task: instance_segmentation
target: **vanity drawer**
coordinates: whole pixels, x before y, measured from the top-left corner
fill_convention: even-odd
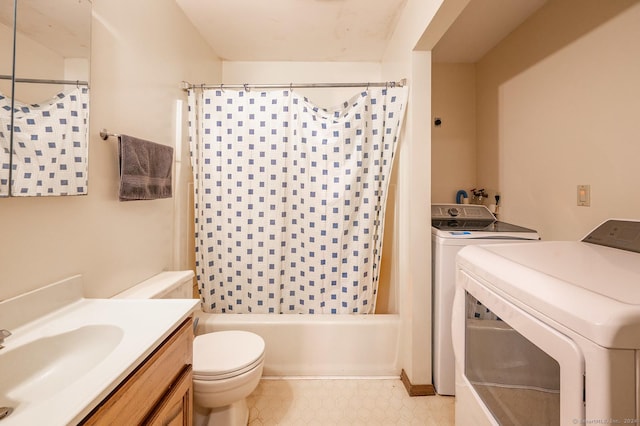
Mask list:
[[[192,426],[193,397],[192,374],[191,366],[187,366],[179,378],[164,398],[160,402],[155,409],[144,422],[145,425],[154,426]]]
[[[165,402],[169,398],[175,399],[176,388],[185,394],[184,412],[187,417],[191,418],[192,402],[191,366],[192,362],[193,332],[192,318],[188,318],[141,364],[108,396],[79,424],[86,425],[102,425],[125,424],[130,425],[146,423],[145,419],[157,411]]]

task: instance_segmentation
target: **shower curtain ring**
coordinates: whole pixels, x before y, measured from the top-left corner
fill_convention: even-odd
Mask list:
[[[244,89],[247,93],[248,92],[249,92],[248,84],[246,83],[242,85],[244,86]]]

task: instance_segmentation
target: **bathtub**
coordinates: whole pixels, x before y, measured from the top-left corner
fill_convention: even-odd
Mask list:
[[[210,314],[198,310],[195,314],[198,320],[196,334],[227,330],[247,330],[262,336],[266,343],[266,352],[263,376],[270,377],[395,377],[399,377],[401,371],[399,359],[400,327],[400,316],[396,314],[357,315],[247,314]],[[112,297],[115,298],[191,298],[193,271],[187,270],[162,272]]]
[[[396,377],[400,376],[399,350],[400,334],[400,316],[393,314],[359,315],[316,315],[236,314],[214,314],[197,312],[198,321],[197,334],[226,330],[244,330],[253,332],[261,336],[266,342],[266,352],[263,376],[268,377]]]

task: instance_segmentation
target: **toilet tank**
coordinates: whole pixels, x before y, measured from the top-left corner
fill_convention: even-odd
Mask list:
[[[112,297],[114,298],[149,299],[160,299],[193,298],[193,282],[194,272],[190,270],[184,271],[164,271]]]

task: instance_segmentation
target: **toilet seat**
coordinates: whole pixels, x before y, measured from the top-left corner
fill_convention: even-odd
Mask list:
[[[231,331],[220,331],[196,336],[193,343],[193,379],[207,381],[221,380],[237,376],[251,370],[263,362],[265,345],[264,340],[259,336],[251,332],[236,330]]]

